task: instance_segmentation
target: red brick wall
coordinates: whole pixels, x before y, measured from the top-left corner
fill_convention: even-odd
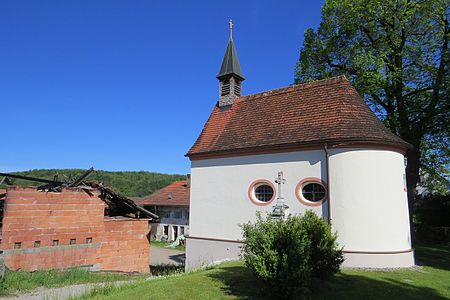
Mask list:
[[[140,272],[142,273],[149,272],[149,259],[150,255],[149,242],[146,235],[148,232],[148,220],[124,219],[105,219],[105,230],[103,242],[101,249],[102,270],[133,272]]]
[[[105,203],[95,194],[91,196],[79,189],[66,189],[60,193],[39,192],[34,188],[17,188],[8,189],[5,205],[2,233],[2,246],[6,266],[13,270],[29,270],[63,268],[74,266],[92,265],[94,269],[103,270],[130,271],[144,272],[148,271],[149,245],[145,236],[148,229],[137,224],[147,224],[148,220],[141,220],[125,219],[117,222],[104,219],[104,213]],[[139,262],[123,254],[128,246],[132,246],[135,255],[142,258],[145,251],[147,256]],[[110,226],[110,222],[123,224],[116,226]],[[70,239],[76,239],[75,244],[70,244]],[[119,253],[122,258],[112,259]],[[53,240],[58,240],[59,244],[55,246]],[[40,242],[39,246],[35,247],[36,240]],[[17,249],[16,243],[20,243],[20,249]],[[143,234],[145,239],[139,239]],[[116,235],[111,230],[115,230]]]

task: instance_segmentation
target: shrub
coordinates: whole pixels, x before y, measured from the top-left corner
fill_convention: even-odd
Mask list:
[[[439,226],[450,227],[450,195],[428,195],[418,200],[416,205],[414,208],[415,217],[418,223],[425,224],[431,226]]]
[[[418,239],[422,241],[443,243],[450,242],[450,195],[427,195],[419,199],[414,207],[414,217],[416,234]]]
[[[256,222],[242,225],[243,230],[244,242],[242,253],[246,266],[258,277],[276,298],[303,298],[308,296],[312,277],[325,278],[337,272],[343,260],[342,251],[336,243],[337,235],[331,232],[331,228],[326,222],[311,211],[307,211],[303,216],[290,216],[285,220],[276,220],[269,217],[265,219],[258,213]]]
[[[429,226],[425,224],[419,224],[416,229],[417,239],[423,242],[440,243],[450,243],[450,227]]]

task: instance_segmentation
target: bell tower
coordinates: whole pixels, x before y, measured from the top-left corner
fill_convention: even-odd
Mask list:
[[[239,62],[237,54],[232,37],[232,30],[234,24],[230,18],[229,24],[230,34],[228,44],[219,73],[216,78],[219,80],[219,97],[218,106],[221,107],[228,106],[233,104],[234,100],[242,95],[242,83],[245,79],[242,73]]]

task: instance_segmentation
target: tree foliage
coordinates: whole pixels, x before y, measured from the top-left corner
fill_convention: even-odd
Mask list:
[[[330,225],[311,211],[307,211],[303,216],[290,216],[285,220],[271,219],[269,215],[265,220],[259,213],[255,223],[247,223],[242,226],[244,239],[243,256],[246,266],[270,289],[270,293],[277,299],[283,298],[292,299],[303,298],[308,295],[312,278],[326,278],[338,271],[340,266],[343,261],[342,250],[338,248],[336,241],[336,234],[332,234]]]
[[[414,213],[417,223],[433,226],[437,226],[450,227],[450,195],[425,195],[423,201],[418,202],[414,209]]]
[[[423,197],[422,201],[418,201],[414,207],[413,211],[414,215],[414,220],[417,233],[417,239],[426,242],[450,243],[450,195],[433,195],[429,194],[421,197]]]
[[[450,5],[450,0],[326,0],[322,10],[322,20],[317,30],[309,29],[305,32],[304,42],[296,68],[295,79],[297,83],[344,74],[349,78],[374,111],[385,123],[390,130],[415,147],[407,153],[407,174],[408,196],[411,201],[414,197],[414,192],[418,179],[419,169],[423,166],[438,178],[447,177],[450,153],[449,125],[450,109],[449,93],[450,83],[449,69]]]
[[[182,175],[172,175],[141,171],[137,172],[123,171],[112,172],[99,170],[86,179],[92,181],[100,181],[112,188],[117,192],[129,197],[140,197],[148,195],[178,180],[184,180],[186,177]],[[38,169],[34,170],[13,173],[37,178],[50,179],[55,179],[55,175],[58,181],[63,181],[76,178],[83,174],[86,170],[78,169]],[[39,183],[25,180],[16,179],[12,181],[14,185],[23,186],[36,186],[43,183]],[[0,187],[5,187],[4,183]]]

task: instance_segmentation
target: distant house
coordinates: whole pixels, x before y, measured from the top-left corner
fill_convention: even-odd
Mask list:
[[[150,196],[134,200],[137,204],[154,213],[160,217],[158,223],[151,223],[150,238],[152,239],[173,241],[180,235],[187,235],[189,228],[189,216],[190,190],[189,179],[187,180],[179,181],[175,182],[152,194]]]

